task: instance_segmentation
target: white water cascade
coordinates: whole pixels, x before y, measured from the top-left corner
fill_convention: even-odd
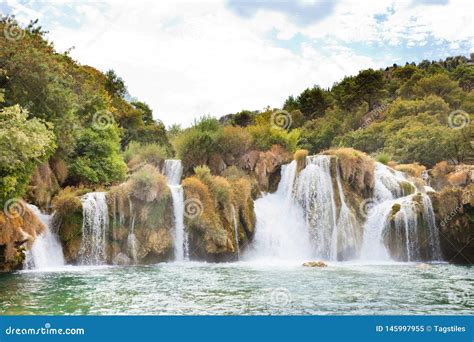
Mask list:
[[[232,212],[233,218],[234,232],[236,245],[237,253],[237,260],[241,259],[240,258],[240,249],[239,242],[238,229],[238,225],[237,220],[235,207],[232,204]]]
[[[53,215],[43,214],[39,209],[39,208],[33,205],[27,205],[45,226],[44,232],[37,237],[33,244],[32,248],[26,254],[26,269],[45,269],[63,266],[65,262],[61,244],[56,234],[52,230],[52,223]]]
[[[167,178],[169,187],[172,195],[175,226],[175,242],[174,246],[175,258],[178,261],[189,260],[189,251],[188,236],[184,224],[184,195],[183,190],[180,184],[183,170],[182,165],[180,160],[168,159],[170,160],[165,160],[164,169],[164,174]]]
[[[379,163],[376,164],[374,194],[372,199],[367,199],[368,207],[367,218],[363,222],[356,219],[357,210],[365,209],[351,207],[347,202],[337,160],[328,155],[315,155],[306,158],[306,167],[296,175],[296,161],[282,167],[282,176],[277,192],[273,194],[268,194],[255,202],[257,222],[253,244],[245,256],[253,259],[258,258],[299,259],[320,258],[326,260],[349,260],[357,259],[381,261],[394,259],[400,261],[441,260],[438,232],[430,199],[425,193],[416,193],[416,187],[404,174]]]
[[[137,261],[137,246],[138,242],[134,232],[136,213],[133,212],[133,204],[130,198],[129,199],[130,221],[130,225],[129,234],[127,238],[127,246],[132,260],[136,265]]]
[[[428,195],[424,193],[407,194],[407,188],[414,192],[417,187],[401,173],[377,162],[375,172],[375,184],[373,206],[369,210],[364,229],[364,241],[362,246],[361,257],[366,260],[389,260],[393,258],[400,261],[442,260],[439,241],[439,235],[436,225],[431,201]],[[392,257],[387,249],[386,243],[391,245]]]
[[[108,231],[109,222],[108,215],[108,210],[105,192],[94,192],[86,194],[82,197],[83,213],[83,223],[82,230],[83,234],[81,246],[79,253],[80,263],[86,265],[100,265],[106,263],[106,235]]]
[[[340,177],[338,165],[335,165],[336,174],[337,198],[335,193],[333,179],[331,172],[331,157],[326,155],[308,156],[306,161],[307,165],[299,174],[296,179],[295,196],[296,200],[300,203],[304,210],[304,214],[310,231],[315,251],[315,256],[327,260],[345,260],[353,258],[357,255],[359,236],[358,226],[354,215],[347,205]],[[339,200],[339,212],[336,204],[337,199]]]
[[[274,261],[275,259],[280,260],[306,260],[312,257],[314,254],[310,240],[309,230],[304,218],[304,214],[302,208],[293,200],[293,189],[296,172],[296,162],[294,161],[287,165],[282,166],[281,179],[277,191],[272,194],[267,194],[255,201],[256,225],[254,240],[252,244],[245,254],[245,258],[253,260],[256,259]]]

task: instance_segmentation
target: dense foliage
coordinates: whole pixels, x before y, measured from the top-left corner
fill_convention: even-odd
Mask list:
[[[372,155],[382,162],[420,163],[430,168],[440,161],[463,162],[474,160],[472,147],[474,100],[474,68],[472,59],[460,56],[440,61],[424,61],[403,66],[394,65],[383,70],[368,69],[343,79],[326,90],[316,85],[286,99],[280,108],[265,108],[260,111],[245,110],[216,119],[205,115],[188,128],[173,124],[167,131],[163,123],[154,119],[152,110],[146,103],[131,99],[124,80],[113,70],[102,72],[74,61],[67,53],[57,53],[52,44],[45,39],[45,32],[34,22],[22,29],[11,16],[0,19],[0,32],[5,32],[5,26],[14,27],[21,33],[21,39],[8,39],[4,33],[0,38],[0,206],[8,199],[24,195],[29,184],[36,188],[41,168],[51,172],[60,186],[97,188],[124,181],[129,173],[139,171],[144,178],[144,164],[159,168],[165,158],[181,158],[187,175],[206,170],[215,175],[225,175],[228,171],[239,172],[239,160],[252,153],[270,151],[275,144],[290,154],[302,148],[311,154],[338,147],[351,147]]]
[[[89,66],[81,65],[69,57],[68,53],[61,54],[56,52],[53,45],[45,39],[45,32],[34,22],[24,28],[20,28],[13,17],[5,17],[0,20],[0,103],[2,130],[0,141],[2,159],[0,167],[2,178],[0,188],[2,195],[1,205],[8,197],[23,195],[35,168],[46,162],[50,164],[60,184],[77,186],[85,183],[94,187],[124,180],[127,171],[120,150],[126,149],[131,142],[160,145],[168,154],[173,152],[163,124],[153,119],[153,113],[147,104],[139,101],[130,102],[125,82],[112,70],[103,73]],[[13,39],[3,32],[16,32],[19,36]],[[17,158],[16,164],[11,158]]]

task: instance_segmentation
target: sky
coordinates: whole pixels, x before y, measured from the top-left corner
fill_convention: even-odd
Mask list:
[[[346,76],[367,68],[383,68],[395,63],[404,65],[406,61],[436,60],[455,55],[468,55],[474,51],[474,0],[365,0],[330,1],[326,0],[264,1],[223,0],[219,1],[136,1],[38,1],[0,0],[0,14],[14,14],[20,22],[26,24],[33,19],[39,19],[39,24],[48,31],[47,38],[53,42],[57,50],[62,52],[72,48],[70,55],[80,63],[92,66],[102,71],[113,69],[124,79],[131,96],[150,105],[156,119],[162,120],[168,126],[176,122],[184,127],[191,125],[195,119],[205,115],[220,116],[245,109],[260,110],[267,106],[280,107],[289,95],[297,95],[306,88],[314,86],[329,87]]]

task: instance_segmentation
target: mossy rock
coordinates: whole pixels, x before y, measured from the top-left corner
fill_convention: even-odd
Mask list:
[[[403,196],[407,196],[416,192],[416,189],[414,185],[409,182],[405,181],[403,181],[399,183]]]
[[[306,267],[311,267],[324,268],[328,266],[325,262],[321,261],[309,261],[311,262],[307,262],[303,263],[303,266]]]
[[[392,207],[392,211],[391,214],[393,218],[400,210],[401,208],[401,206],[399,203],[395,203]]]

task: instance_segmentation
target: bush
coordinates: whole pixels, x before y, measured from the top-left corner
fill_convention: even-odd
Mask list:
[[[241,169],[236,167],[237,166],[231,166],[227,168],[226,168],[222,174],[222,176],[232,181],[237,179],[246,177],[248,176],[246,172]]]
[[[252,146],[256,149],[264,151],[270,150],[273,145],[279,145],[283,147],[290,152],[294,152],[297,148],[298,143],[300,136],[300,129],[294,129],[289,132],[283,129],[275,127],[268,125],[257,125],[255,126],[249,126],[248,130],[252,138]]]
[[[387,165],[391,160],[390,154],[389,156],[388,154],[382,152],[382,153],[377,154],[377,156],[375,158],[377,161],[385,165]]]
[[[81,192],[71,187],[66,187],[56,195],[53,199],[52,203],[53,209],[60,217],[64,217],[74,212],[78,211],[82,211],[82,205],[80,197]]]
[[[211,172],[208,166],[206,165],[199,165],[201,166],[197,166],[194,168],[194,172],[197,178],[198,178],[205,183],[206,183],[210,182],[211,176],[212,178]]]
[[[201,131],[195,128],[192,128],[187,130],[177,137],[175,141],[178,158],[181,159],[185,173],[190,172],[195,166],[208,164],[209,156],[217,152],[218,148],[217,144],[215,143],[216,133],[207,131]]]
[[[399,164],[394,168],[397,170],[405,173],[413,177],[421,177],[422,173],[426,170],[426,167],[417,163],[412,163],[414,164]]]
[[[227,126],[220,130],[218,135],[216,135],[216,144],[218,147],[219,151],[223,156],[223,160],[235,160],[247,152],[251,144],[251,137],[248,132],[244,128],[237,126]]]
[[[93,184],[109,184],[125,179],[127,168],[119,152],[120,144],[120,140],[118,127],[114,125],[109,125],[108,127],[102,128],[97,128],[93,127],[84,129],[76,145],[73,153],[70,158],[70,169],[69,180],[74,184],[80,183]]]
[[[418,162],[429,167],[442,160],[450,158],[454,156],[455,152],[452,145],[452,135],[457,133],[448,130],[447,128],[436,123],[427,124],[423,122],[413,122],[397,131],[393,131],[387,138],[384,150],[388,153],[392,155],[395,160],[401,163],[409,163]]]
[[[36,167],[44,162],[52,154],[56,147],[54,135],[50,126],[38,119],[28,119],[28,112],[24,110],[19,106],[14,106],[0,109],[0,204],[3,208],[3,203],[10,198],[21,197],[24,193],[31,177]]]
[[[146,165],[131,175],[130,179],[127,181],[126,186],[129,194],[142,201],[151,202],[156,200],[159,201],[168,196],[169,196],[170,192],[166,181],[166,177],[159,172],[153,165]]]
[[[147,144],[143,145],[137,142],[131,142],[127,147],[127,148],[122,154],[124,160],[127,164],[130,169],[134,169],[145,164],[149,164],[158,167],[160,166],[162,161],[168,157],[167,149],[163,146],[155,144]]]

